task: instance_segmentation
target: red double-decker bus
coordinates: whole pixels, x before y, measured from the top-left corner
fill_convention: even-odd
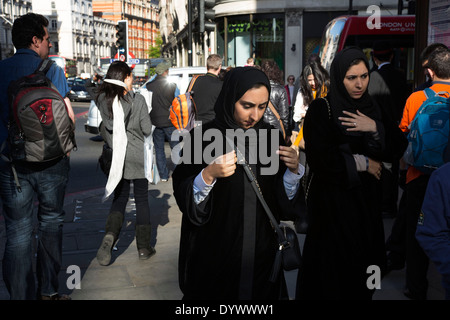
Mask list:
[[[77,68],[77,64],[76,60],[63,57],[64,56],[56,55],[49,55],[48,58],[55,61],[55,63],[63,69],[65,73],[66,78],[72,77],[76,77],[78,73]]]
[[[411,15],[399,15],[397,16],[381,16],[378,21],[371,16],[341,16],[334,19],[329,22],[324,30],[320,47],[320,58],[322,64],[328,71],[336,53],[349,46],[358,46],[367,54],[368,60],[372,62],[370,54],[375,41],[381,40],[388,41],[394,50],[395,54],[392,63],[398,68],[404,70],[408,80],[412,82],[414,75],[414,46],[415,16]]]

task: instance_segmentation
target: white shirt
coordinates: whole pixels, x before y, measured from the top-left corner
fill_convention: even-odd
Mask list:
[[[308,105],[304,105],[304,99],[302,94],[300,90],[299,90],[296,97],[296,101],[294,106],[293,109],[293,117],[294,121],[298,123],[299,122],[304,118],[308,109]]]
[[[283,177],[283,181],[285,189],[286,194],[289,200],[293,199],[299,187],[300,180],[303,175],[305,171],[305,167],[299,163],[298,170],[297,174],[293,173],[287,168]],[[193,184],[194,196],[194,200],[196,204],[201,203],[208,195],[216,183],[216,179],[209,185],[205,182],[202,176],[203,169],[196,177]]]

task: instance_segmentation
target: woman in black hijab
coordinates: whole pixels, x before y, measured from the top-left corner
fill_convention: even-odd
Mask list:
[[[191,130],[188,140],[184,142],[182,163],[178,164],[173,174],[174,193],[178,206],[183,213],[179,257],[179,283],[185,299],[269,299],[288,298],[283,272],[279,272],[274,283],[269,281],[276,252],[278,248],[276,235],[264,210],[260,204],[241,165],[236,164],[239,154],[233,151],[232,141],[225,138],[225,133],[233,132],[238,136],[243,134],[253,138],[245,139],[244,143],[237,143],[237,148],[249,164],[259,183],[263,195],[276,218],[287,220],[286,211],[292,205],[304,167],[299,166],[296,153],[292,148],[284,146],[280,132],[263,121],[262,117],[269,101],[270,83],[264,73],[253,67],[242,67],[234,69],[226,74],[223,87],[215,105],[216,120]],[[204,156],[213,144],[222,144],[223,148],[215,153],[215,161],[207,161]],[[273,163],[264,162],[260,150],[267,150]],[[264,171],[273,165],[277,165],[274,172]],[[199,161],[195,159],[201,152],[203,158]],[[209,134],[213,135],[214,139],[204,137]],[[185,157],[190,152],[191,157]]]
[[[317,99],[313,101],[306,115],[304,125],[304,136],[306,147],[306,157],[311,169],[312,178],[305,192],[310,219],[304,247],[304,260],[297,284],[297,299],[371,299],[373,292],[373,282],[378,279],[375,275],[372,282],[367,280],[373,273],[368,266],[374,265],[379,267],[382,272],[384,261],[384,234],[378,195],[378,187],[381,171],[380,159],[384,146],[384,130],[380,120],[380,113],[367,91],[369,79],[369,68],[366,56],[359,48],[352,47],[345,49],[337,54],[330,69],[330,91],[325,99]]]

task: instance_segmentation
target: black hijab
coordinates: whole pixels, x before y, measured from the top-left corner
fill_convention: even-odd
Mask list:
[[[270,98],[270,91],[271,89],[269,80],[264,72],[254,67],[238,67],[231,70],[226,73],[222,89],[215,103],[215,123],[220,130],[232,129],[236,129],[240,128],[234,118],[235,104],[246,92],[257,84],[262,84],[267,88]],[[263,118],[252,128],[257,129],[261,128],[265,125]]]
[[[342,132],[347,135],[362,135],[358,132],[348,132],[346,127],[341,125],[341,121],[337,117],[345,116],[342,111],[348,111],[356,114],[356,109],[373,119],[379,119],[379,114],[367,89],[360,99],[355,99],[351,98],[347,91],[343,82],[346,74],[353,61],[358,60],[362,60],[366,66],[369,73],[369,64],[366,56],[360,48],[356,47],[348,47],[337,53],[332,63],[330,70],[330,90],[328,97],[332,110],[333,118],[336,124],[340,127]]]

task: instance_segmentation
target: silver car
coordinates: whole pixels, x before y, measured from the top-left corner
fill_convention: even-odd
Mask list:
[[[96,135],[100,133],[100,130],[99,130],[102,120],[99,109],[96,105],[94,100],[91,100],[89,109],[87,123],[86,121],[85,127],[85,131],[92,134],[96,134]]]

